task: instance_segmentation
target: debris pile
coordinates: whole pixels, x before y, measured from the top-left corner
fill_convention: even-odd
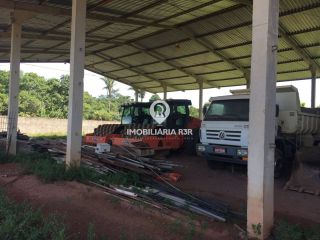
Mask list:
[[[128,201],[135,201],[152,206],[158,209],[171,209],[177,211],[189,211],[216,220],[224,222],[229,212],[227,206],[217,201],[213,201],[207,202],[192,195],[184,192],[171,183],[178,181],[182,176],[175,170],[184,166],[169,161],[137,156],[134,151],[124,146],[112,146],[111,152],[99,153],[95,152],[95,147],[84,145],[82,148],[82,160],[81,164],[96,171],[101,174],[130,173],[136,174],[139,179],[139,184],[135,184],[130,186],[114,185],[109,184],[102,181],[88,183],[100,188],[107,194]],[[65,154],[66,146],[65,142],[49,141],[37,142],[32,143],[34,150],[42,152],[49,152],[56,158],[63,159]]]

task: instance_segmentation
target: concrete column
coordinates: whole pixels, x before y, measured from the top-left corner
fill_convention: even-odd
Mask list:
[[[135,102],[139,102],[139,91],[135,89]]]
[[[315,108],[316,106],[316,71],[317,70],[313,69],[311,71],[312,74],[311,79],[311,108]]]
[[[203,117],[203,81],[201,80],[198,81],[199,87],[199,118],[202,119]]]
[[[20,70],[20,65],[21,43],[21,22],[14,16],[12,17],[11,34],[11,45],[10,68],[10,76],[9,91],[8,114],[7,142],[7,152],[14,155],[16,154],[17,136],[18,111],[19,97],[19,92]]]
[[[85,37],[86,15],[86,0],[73,0],[72,5],[71,43],[70,56],[70,77],[69,100],[68,126],[67,147],[67,151],[66,162],[68,167],[76,167],[80,166],[81,156],[82,132],[83,106],[83,84],[84,72],[85,50]]]
[[[250,74],[248,73],[244,73],[244,77],[246,81],[246,88],[249,89],[250,89]]]
[[[163,86],[163,100],[167,100],[167,85],[165,84],[161,85]]]
[[[249,131],[248,183],[247,216],[247,230],[250,237],[255,237],[259,239],[264,239],[269,235],[273,225],[274,217],[274,161],[275,139],[275,129],[276,123],[275,119],[276,97],[276,64],[278,37],[279,0],[253,0],[253,26],[251,72],[250,116]]]

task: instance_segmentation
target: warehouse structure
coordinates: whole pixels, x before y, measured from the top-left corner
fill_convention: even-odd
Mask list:
[[[72,0],[65,1],[59,0],[14,0],[0,0],[1,15],[0,20],[0,62],[11,62],[11,74],[9,94],[8,131],[8,149],[13,155],[16,151],[16,135],[18,115],[18,103],[20,62],[70,62],[69,122],[68,131],[67,164],[79,166],[81,154],[81,140],[83,89],[83,74],[86,69],[129,85],[136,89],[155,93],[160,92],[177,91],[199,89],[199,107],[201,115],[203,93],[203,89],[242,85],[246,85],[251,88],[249,161],[248,174],[248,232],[254,234],[252,225],[261,224],[262,238],[268,235],[273,223],[273,164],[275,113],[275,92],[276,80],[281,81],[311,79],[312,85],[311,96],[313,108],[315,103],[316,77],[320,77],[320,0],[280,0],[253,0],[156,0]]]

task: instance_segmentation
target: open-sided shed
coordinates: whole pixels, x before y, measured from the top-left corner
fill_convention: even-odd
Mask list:
[[[248,230],[252,233],[251,224],[262,224],[262,236],[266,236],[272,224],[273,214],[272,197],[273,181],[270,172],[273,168],[275,99],[275,82],[302,79],[312,79],[311,99],[314,107],[316,77],[320,75],[320,0],[282,0],[278,0],[191,0],[36,0],[0,0],[0,62],[11,62],[10,96],[9,100],[8,149],[15,154],[19,84],[19,62],[70,62],[71,66],[70,72],[71,78],[69,101],[69,116],[67,162],[71,165],[78,165],[81,155],[81,137],[83,86],[83,72],[84,68],[127,84],[134,88],[154,92],[161,92],[199,89],[200,110],[202,106],[202,93],[204,88],[215,88],[229,86],[246,85],[251,88],[250,117],[249,173],[248,198]],[[276,55],[279,61],[276,65]]]

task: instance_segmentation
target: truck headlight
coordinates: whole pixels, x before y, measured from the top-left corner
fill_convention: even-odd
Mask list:
[[[205,146],[203,145],[197,145],[197,151],[200,152],[204,152],[205,150]]]
[[[247,156],[248,154],[248,150],[246,149],[237,149],[237,156],[244,157],[242,156]]]

